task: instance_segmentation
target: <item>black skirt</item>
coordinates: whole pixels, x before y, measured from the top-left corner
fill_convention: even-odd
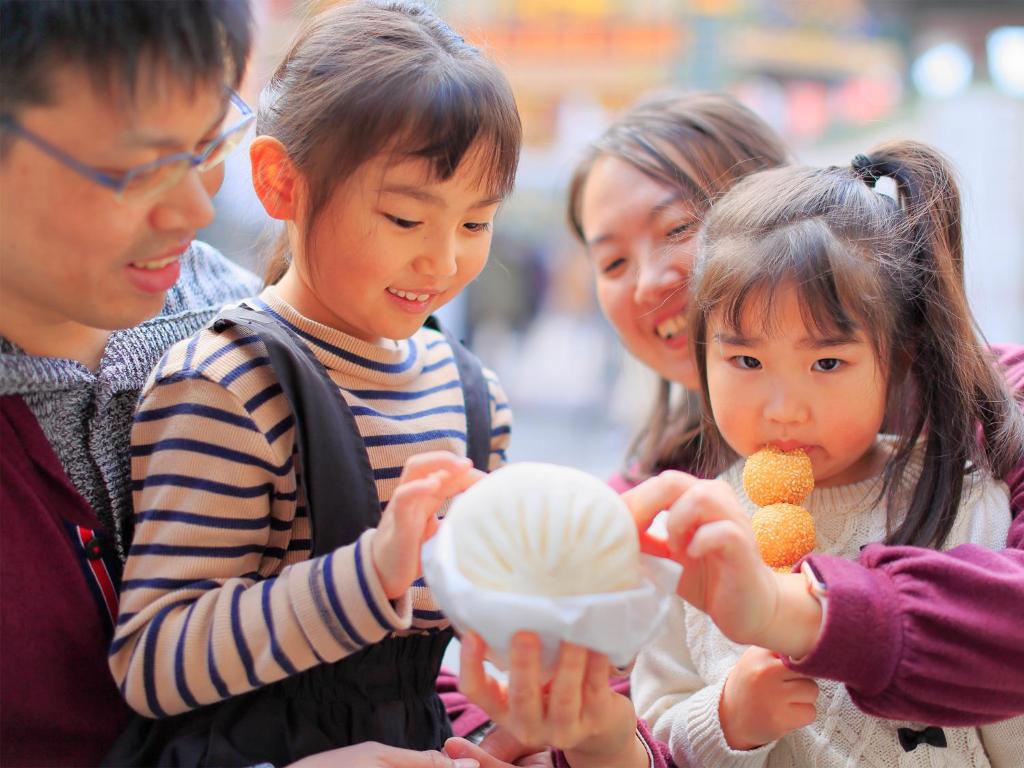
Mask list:
[[[439,749],[451,734],[450,723],[434,687],[444,651],[452,637],[451,629],[436,633],[388,638],[335,663],[322,665],[243,695],[184,714],[156,720],[136,716],[105,759],[104,766],[249,766],[265,763],[280,766],[329,749],[370,741],[416,750]]]

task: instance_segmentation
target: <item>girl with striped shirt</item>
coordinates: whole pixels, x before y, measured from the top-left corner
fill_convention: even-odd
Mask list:
[[[414,749],[437,749],[451,730],[433,685],[451,630],[419,575],[419,548],[436,527],[449,498],[504,461],[511,419],[502,387],[455,340],[423,324],[477,275],[486,264],[496,208],[512,188],[522,131],[510,88],[498,69],[431,12],[418,5],[363,0],[335,8],[311,20],[263,93],[251,152],[255,189],[269,215],[286,223],[266,290],[167,352],[143,390],[131,438],[135,524],[109,663],[124,696],[139,714],[108,759],[109,763],[249,765],[268,761],[279,765],[330,748],[371,740]]]

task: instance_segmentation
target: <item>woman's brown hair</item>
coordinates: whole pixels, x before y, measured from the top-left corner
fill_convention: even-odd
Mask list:
[[[498,68],[424,5],[400,0],[358,0],[323,11],[308,23],[260,96],[256,134],[278,138],[308,186],[307,230],[333,193],[364,163],[381,152],[427,160],[437,180],[449,179],[476,141],[485,154],[481,166],[487,183],[497,197],[507,197],[513,186],[521,140],[521,124],[509,83]],[[264,282],[274,284],[284,274],[290,258],[287,239],[283,234],[273,249]]]
[[[706,351],[709,318],[739,332],[747,309],[756,311],[766,333],[771,333],[773,296],[785,286],[795,286],[807,327],[829,336],[851,336],[859,330],[870,340],[887,379],[887,423],[898,439],[884,470],[880,499],[885,498],[889,516],[887,543],[941,548],[957,517],[967,473],[982,469],[1000,478],[1024,456],[1024,419],[983,344],[964,292],[960,197],[951,166],[936,150],[916,142],[887,143],[843,168],[784,168],[757,173],[737,185],[711,210],[701,234],[693,280],[691,325],[703,395],[704,461],[715,472],[735,457],[716,428],[709,404]],[[917,479],[906,476],[913,453],[923,449],[923,470]],[[895,182],[896,196],[881,194],[875,184],[884,176]]]
[[[568,217],[571,229],[585,245],[580,206],[587,181],[596,161],[609,156],[621,159],[668,189],[679,190],[701,215],[734,184],[746,175],[789,162],[789,155],[782,141],[764,121],[729,95],[697,92],[688,94],[662,94],[643,100],[622,115],[590,146],[574,172],[568,192]],[[697,395],[687,391],[677,404],[672,404],[672,382],[662,379],[650,417],[631,445],[627,455],[627,475],[638,480],[672,467],[694,472],[700,451],[699,406]]]

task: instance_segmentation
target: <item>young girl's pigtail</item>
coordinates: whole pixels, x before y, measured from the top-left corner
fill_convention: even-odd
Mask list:
[[[917,273],[904,283],[908,328],[897,329],[898,359],[905,364],[909,385],[903,388],[902,398],[912,398],[916,407],[899,407],[903,413],[916,413],[913,423],[902,424],[898,451],[886,468],[886,484],[892,502],[916,441],[923,435],[925,445],[923,469],[907,512],[899,526],[890,533],[887,543],[940,547],[953,527],[963,491],[965,467],[978,467],[1001,477],[1021,459],[1024,443],[1024,420],[981,342],[981,335],[965,298],[960,197],[950,165],[938,152],[916,142],[896,142],[883,145],[868,156],[858,155],[851,167],[869,185],[886,176],[895,181],[904,218],[901,245],[909,257],[907,267]]]

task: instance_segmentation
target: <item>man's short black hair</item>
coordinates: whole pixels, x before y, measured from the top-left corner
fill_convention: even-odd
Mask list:
[[[97,87],[134,96],[142,67],[154,65],[188,88],[218,80],[235,87],[242,77],[251,42],[251,13],[247,0],[7,0],[0,0],[0,113],[14,115],[25,105],[46,104],[51,96],[51,75],[56,68],[70,66],[87,73]]]

